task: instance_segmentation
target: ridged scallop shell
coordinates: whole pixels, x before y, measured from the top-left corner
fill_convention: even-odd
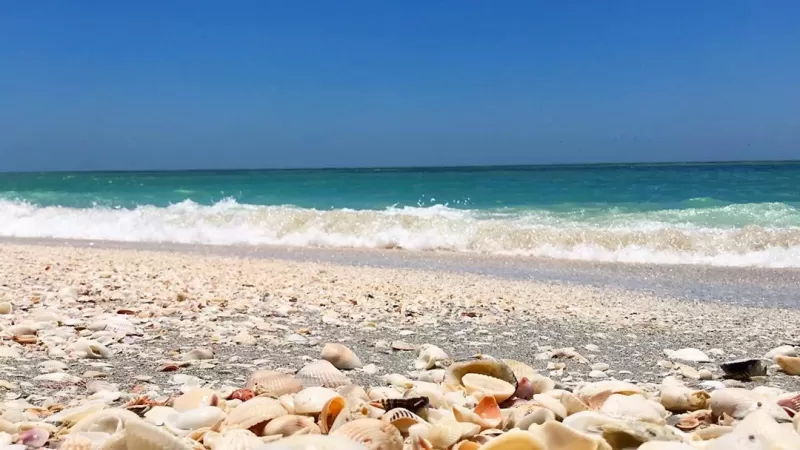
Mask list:
[[[614,394],[608,398],[599,411],[611,417],[626,420],[633,420],[658,424],[664,424],[668,415],[667,411],[661,404],[651,401],[640,395],[635,395],[627,396],[618,394]]]
[[[330,436],[342,436],[359,443],[371,450],[402,450],[404,440],[398,429],[391,424],[378,419],[364,418],[347,423],[333,432]]]
[[[444,350],[434,345],[429,344],[425,344],[420,347],[420,351],[418,357],[414,362],[415,369],[420,370],[428,370],[434,368],[437,362],[449,359],[449,357]]]
[[[206,388],[195,388],[175,398],[172,405],[173,408],[178,411],[185,411],[204,406],[216,406],[219,402],[219,396],[216,391]]]
[[[498,437],[491,440],[479,448],[482,450],[546,450],[546,447],[531,433],[515,429],[509,431]]]
[[[346,385],[352,384],[348,377],[346,376],[329,362],[325,360],[317,360],[309,363],[299,370],[295,376],[298,381],[305,387],[314,387],[316,386],[330,388],[335,388]]]
[[[485,375],[503,380],[512,385],[516,388],[517,379],[512,370],[506,363],[501,360],[482,355],[475,358],[467,360],[453,362],[446,370],[444,383],[453,386],[461,386],[463,376],[469,373],[473,373]]]
[[[270,370],[259,370],[252,373],[244,388],[254,391],[258,395],[267,395],[275,397],[279,397],[283,395],[296,393],[303,389],[303,385],[292,375]]]
[[[74,350],[78,356],[91,359],[109,359],[112,355],[112,351],[100,343],[89,339],[80,339],[74,343]]]
[[[224,426],[228,428],[250,428],[254,426],[281,416],[288,415],[287,411],[283,408],[278,400],[266,397],[257,397],[239,405],[229,412],[224,422]]]
[[[484,395],[490,395],[494,397],[498,403],[502,402],[511,397],[515,391],[515,386],[503,380],[494,377],[476,373],[468,373],[463,376],[461,380],[462,385],[466,388],[467,393],[473,395],[477,393]]]
[[[776,355],[775,360],[779,367],[785,372],[790,375],[800,375],[800,357],[792,356]]]
[[[165,419],[164,427],[172,433],[181,436],[186,434],[190,431],[206,427],[210,427],[222,421],[226,416],[225,412],[219,408],[212,406],[202,406],[181,412],[176,412]]]
[[[422,423],[423,424],[428,424],[423,418],[408,410],[403,408],[395,408],[386,412],[381,419],[382,420],[393,425],[406,437],[409,433],[408,431],[411,426]]]
[[[534,424],[528,429],[543,445],[548,450],[593,450],[606,449],[611,450],[609,446],[600,438],[586,434],[555,421],[548,421],[542,424]]]
[[[284,438],[253,448],[252,450],[349,450],[369,450],[367,447],[344,436],[322,435],[295,435]]]
[[[300,414],[319,414],[330,400],[337,397],[341,397],[337,392],[331,389],[322,387],[309,387],[295,394],[293,400],[295,413]]]
[[[221,433],[209,434],[204,437],[203,442],[210,450],[250,450],[257,447],[262,444],[261,439],[248,430],[242,429],[228,429]]]
[[[336,343],[328,343],[323,346],[321,353],[321,358],[329,362],[338,369],[343,370],[350,370],[362,367],[363,365],[358,356],[350,349],[344,345]]]
[[[317,424],[315,424],[313,417],[297,415],[285,415],[272,420],[264,427],[263,432],[264,436],[276,435],[280,435],[285,437],[297,434],[318,434],[322,432]]]
[[[174,436],[162,429],[154,426],[142,420],[135,420],[127,423],[124,431],[125,441],[128,449],[170,450],[193,450],[189,444]]]

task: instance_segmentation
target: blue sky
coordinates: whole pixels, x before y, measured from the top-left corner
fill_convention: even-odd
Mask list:
[[[562,2],[461,0],[457,1],[148,1],[122,2],[48,0],[0,2],[0,170],[149,169],[498,164],[800,158],[800,1],[584,1]]]

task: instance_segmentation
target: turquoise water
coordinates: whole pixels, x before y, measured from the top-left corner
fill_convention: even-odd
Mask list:
[[[722,164],[622,165],[319,170],[63,173],[0,174],[0,236],[47,237],[222,244],[392,248],[510,254],[613,261],[800,267],[800,163],[728,163]]]

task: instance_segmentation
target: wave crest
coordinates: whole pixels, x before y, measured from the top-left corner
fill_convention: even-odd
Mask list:
[[[201,205],[188,200],[168,207],[142,206],[132,209],[102,207],[72,208],[57,206],[38,206],[20,201],[0,200],[0,236],[16,237],[90,239],[136,242],[171,242],[193,244],[236,245],[275,245],[329,247],[393,248],[417,250],[440,250],[622,262],[701,264],[729,266],[800,267],[800,211],[789,205],[775,203],[632,212],[608,210],[601,214],[589,214],[585,211],[559,212],[540,210],[503,210],[487,211],[454,209],[443,206],[390,208],[383,210],[318,210],[284,206],[248,205],[228,199],[209,206]]]

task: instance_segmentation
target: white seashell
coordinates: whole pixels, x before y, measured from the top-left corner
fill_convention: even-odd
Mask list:
[[[112,356],[112,352],[106,347],[98,342],[86,339],[79,339],[74,345],[74,349],[77,355],[81,357],[93,359],[107,359]]]
[[[39,363],[39,367],[42,374],[47,373],[62,372],[66,370],[68,366],[64,363],[60,361],[52,360],[47,360]]]
[[[165,429],[178,436],[182,436],[186,434],[190,431],[205,427],[210,427],[218,423],[225,418],[226,414],[219,408],[212,406],[203,406],[181,412],[176,412],[166,417],[164,424]]]
[[[638,394],[629,396],[616,394],[609,397],[603,405],[600,412],[612,417],[624,420],[631,420],[647,422],[655,424],[665,424],[668,414],[665,408],[661,404],[648,400],[643,396]]]
[[[132,420],[127,423],[124,430],[125,442],[128,449],[170,450],[193,450],[190,445],[160,428],[152,425],[142,420]]]
[[[204,437],[203,442],[210,450],[249,450],[257,447],[263,443],[256,435],[248,430],[240,429],[225,430],[221,433],[208,434]]]
[[[335,388],[346,385],[352,384],[348,377],[346,376],[329,362],[325,360],[316,360],[306,365],[298,371],[295,377],[304,387],[313,387],[318,386],[328,388]]]
[[[140,420],[138,416],[134,413],[125,409],[119,408],[112,408],[91,412],[84,416],[71,427],[70,432],[104,433],[110,435],[112,435],[122,431],[128,422],[133,421]]]
[[[736,388],[727,388],[711,392],[708,402],[709,406],[714,416],[719,417],[724,413],[736,419],[742,419],[762,406],[761,397],[746,389]]]
[[[281,416],[289,414],[281,405],[278,400],[266,397],[256,397],[239,405],[228,413],[224,423],[227,428],[242,428],[247,429]]]
[[[314,422],[313,417],[298,415],[285,415],[272,420],[263,428],[263,434],[267,436],[273,435],[288,436],[299,434],[317,434],[321,433],[320,427]]]
[[[576,430],[556,421],[548,421],[542,424],[533,424],[529,430],[543,445],[548,450],[597,450],[603,448],[608,448],[607,444],[598,436],[593,436]]]
[[[675,351],[667,350],[664,351],[668,358],[673,360],[677,360],[691,362],[696,362],[700,363],[705,362],[711,362],[710,358],[705,353],[698,349],[694,348],[683,348]]]
[[[344,436],[320,435],[295,435],[253,448],[252,450],[367,450],[369,448]]]
[[[11,313],[13,309],[12,304],[9,302],[3,302],[1,303],[0,304],[0,314],[4,314],[3,315]]]
[[[331,436],[342,436],[354,441],[362,444],[370,450],[402,450],[404,440],[401,434],[396,427],[389,423],[384,422],[378,419],[367,418],[363,418],[345,424],[340,427],[331,433]]]
[[[196,388],[186,392],[174,399],[172,406],[175,410],[180,412],[189,410],[203,406],[216,406],[219,402],[219,397],[216,391],[206,388]]]
[[[397,387],[405,389],[413,388],[414,382],[408,378],[400,374],[392,373],[392,374],[383,375],[382,379],[386,384]]]
[[[350,370],[363,367],[363,365],[357,355],[350,349],[344,345],[336,343],[328,343],[324,345],[321,354],[321,358],[329,362],[338,369],[345,370]]]
[[[270,370],[259,370],[252,373],[245,386],[246,389],[250,389],[259,395],[265,395],[277,397],[287,394],[293,394],[298,392],[303,389],[303,385],[292,375]]]
[[[547,449],[542,442],[532,433],[515,429],[491,440],[479,448],[482,450],[542,450]]]
[[[449,357],[445,351],[435,345],[429,344],[425,344],[420,347],[420,351],[417,359],[415,360],[414,365],[415,369],[420,370],[428,370],[434,368],[437,362],[449,359]],[[443,369],[441,373],[444,373]]]
[[[143,419],[149,423],[158,426],[162,426],[166,422],[167,418],[174,416],[177,412],[176,410],[170,407],[162,406],[153,406],[144,414]]]
[[[296,414],[316,414],[320,413],[327,402],[333,398],[337,397],[341,397],[337,392],[331,389],[320,387],[309,387],[301,391],[294,395],[294,409]]]
[[[774,359],[778,356],[786,356],[793,357],[798,356],[797,351],[794,346],[788,345],[784,345],[774,348],[765,354],[764,359]]]
[[[490,395],[494,397],[498,403],[500,403],[511,397],[514,393],[516,388],[512,385],[505,381],[500,379],[485,375],[476,373],[468,373],[463,376],[461,381],[468,394],[472,395],[479,393],[482,395]]]
[[[707,450],[755,449],[800,449],[800,435],[794,432],[793,427],[785,427],[779,424],[765,411],[756,411],[744,418],[741,423],[734,427],[731,432],[709,442]]]
[[[388,399],[396,399],[403,398],[403,393],[394,387],[375,387],[371,388],[366,392],[370,400],[375,401],[383,400]]]
[[[552,411],[559,419],[564,419],[567,415],[567,411],[566,407],[562,404],[560,400],[548,394],[535,394],[533,397],[533,401],[537,404]]]
[[[660,401],[662,406],[666,409],[671,412],[679,413],[704,409],[708,406],[708,400],[710,396],[708,393],[702,390],[696,390],[689,388],[684,385],[674,377],[666,377],[662,382],[660,393]]]

